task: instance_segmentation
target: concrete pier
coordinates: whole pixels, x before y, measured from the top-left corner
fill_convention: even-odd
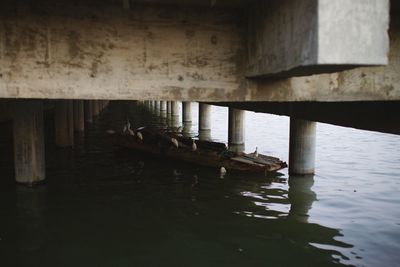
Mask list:
[[[192,121],[192,102],[187,102],[189,101],[182,103],[182,117],[183,123],[191,123]]]
[[[167,110],[167,102],[165,101],[160,101],[160,110],[161,112],[164,111],[166,112]]]
[[[210,140],[211,138],[211,106],[207,104],[201,103],[199,103],[199,139],[202,140]]]
[[[42,101],[31,100],[33,101],[19,101],[15,103],[14,108],[13,134],[14,146],[14,154],[15,176],[16,182],[26,184],[31,186],[44,180],[45,178],[45,156],[44,133],[43,110],[43,105]]]
[[[308,121],[292,118],[291,117],[290,124],[290,133],[289,156],[289,173],[292,174],[304,175],[309,174],[314,174],[315,170],[315,159],[316,137],[316,122]]]
[[[160,116],[164,123],[166,121],[164,121],[167,116],[167,102],[165,101],[160,101]]]
[[[61,147],[73,147],[74,142],[73,111],[73,104],[72,100],[61,100],[56,104],[55,111],[55,142],[56,146]]]
[[[179,127],[180,123],[179,118],[179,102],[177,101],[172,101],[171,104],[171,126],[174,127]]]
[[[93,112],[92,107],[91,100],[85,100],[84,103],[84,114],[85,122],[92,123],[93,121]]]
[[[229,145],[243,145],[244,143],[245,127],[244,129],[245,118],[245,114],[244,110],[229,108],[229,116],[228,129],[229,127],[228,134],[228,141]]]
[[[199,103],[199,131],[210,131],[211,129],[211,106],[207,104],[201,103]]]
[[[155,114],[158,116],[160,116],[160,101],[155,101]]]
[[[172,101],[171,104],[171,115],[174,116],[178,116],[179,118],[179,102],[177,101]]]
[[[168,116],[171,115],[172,101],[167,101],[167,114]]]
[[[93,100],[91,101],[92,105],[92,113],[94,117],[96,117],[100,114],[99,103],[98,105],[98,100]]]
[[[78,132],[83,132],[84,130],[84,119],[85,121],[84,112],[84,104],[83,100],[75,100],[73,103],[74,107],[73,105],[74,111],[73,109],[74,115],[74,120],[73,118],[74,124],[74,130]]]

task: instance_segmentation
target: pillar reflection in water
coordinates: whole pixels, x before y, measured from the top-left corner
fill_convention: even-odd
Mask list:
[[[44,245],[46,235],[44,217],[46,202],[46,188],[44,185],[33,187],[20,186],[16,185],[16,206],[17,218],[16,245],[18,250],[24,253],[34,253],[42,249]]]
[[[299,176],[291,175],[289,178],[289,191],[288,195],[291,205],[289,213],[289,217],[302,222],[308,222],[308,217],[309,217],[308,213],[311,208],[313,203],[317,198],[316,193],[313,191],[311,189],[314,183],[314,175]]]

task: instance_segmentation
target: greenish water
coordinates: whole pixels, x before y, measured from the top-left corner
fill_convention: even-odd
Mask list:
[[[58,150],[54,148],[51,116],[47,116],[46,133],[47,183],[34,189],[13,184],[11,144],[9,126],[5,125],[1,135],[0,192],[0,252],[1,266],[340,266],[344,265],[367,266],[400,266],[400,260],[400,137],[318,124],[317,176],[312,177],[288,177],[287,169],[276,175],[266,176],[228,173],[222,180],[217,170],[200,168],[190,165],[157,159],[113,146],[104,130],[111,128],[120,129],[126,116],[130,117],[131,123],[139,126],[147,122],[159,124],[159,120],[134,105],[126,103],[108,110],[78,141],[75,150]],[[287,159],[288,118],[247,112],[246,135],[246,149],[251,152],[257,145],[261,152]],[[213,139],[226,140],[226,109],[213,107]],[[196,120],[192,132],[196,131]]]

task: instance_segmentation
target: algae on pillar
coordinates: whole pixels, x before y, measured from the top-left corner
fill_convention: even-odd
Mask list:
[[[291,118],[290,121],[290,130],[289,153],[289,174],[298,174],[302,175],[309,174],[314,174],[315,170],[315,159],[316,137],[316,122],[308,121],[299,119]]]
[[[31,100],[27,101],[16,101],[14,107],[13,135],[14,143],[14,153],[15,175],[16,182],[31,185],[39,183],[45,179],[45,156],[44,133],[43,110],[43,105],[42,101]]]

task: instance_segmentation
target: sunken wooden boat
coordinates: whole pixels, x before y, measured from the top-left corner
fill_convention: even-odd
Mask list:
[[[195,140],[173,132],[147,127],[141,127],[134,131],[130,130],[129,132],[113,134],[117,145],[154,155],[168,158],[174,160],[182,161],[202,166],[219,168],[223,167],[228,171],[265,172],[275,172],[286,167],[286,163],[277,158],[260,154],[256,155],[253,153],[250,154],[233,152],[228,150],[227,146],[223,143],[209,141]],[[195,141],[195,147],[192,146]]]

